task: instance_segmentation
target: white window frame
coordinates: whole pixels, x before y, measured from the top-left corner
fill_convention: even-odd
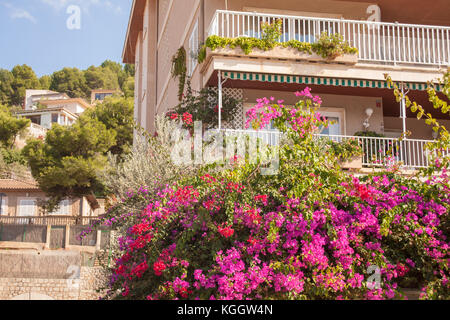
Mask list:
[[[329,117],[338,118],[339,120],[340,127],[340,131],[339,135],[346,135],[346,115],[345,108],[333,107],[321,107],[318,111],[322,116]]]
[[[18,198],[17,205],[17,216],[22,217],[29,217],[36,216],[37,210],[37,198],[28,198],[22,197],[24,198]],[[22,201],[32,201],[34,202],[33,211],[33,215],[23,215],[21,214],[22,210]]]
[[[3,197],[2,198],[2,202],[0,204],[0,208],[1,208],[0,212],[0,216],[7,216],[9,214],[8,205],[8,198],[9,197],[5,196]]]
[[[193,74],[195,69],[198,64],[198,60],[197,55],[198,57],[199,43],[199,34],[198,23],[198,19],[197,19],[192,30],[191,34],[189,38],[188,62],[188,75],[190,78]]]

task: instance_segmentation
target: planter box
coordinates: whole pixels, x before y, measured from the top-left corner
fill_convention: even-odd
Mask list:
[[[207,48],[207,56],[215,55],[243,57],[272,59],[295,60],[299,60],[329,63],[336,63],[353,65],[358,62],[358,55],[354,54],[345,54],[334,59],[329,59],[323,58],[315,53],[311,54],[299,51],[297,49],[288,47],[286,48],[278,46],[266,51],[255,48],[247,55],[239,46],[233,49],[229,47],[223,48],[218,48],[213,51],[209,48]]]
[[[362,167],[362,156],[357,156],[345,162],[341,162],[339,163],[342,168],[345,169],[361,169]]]

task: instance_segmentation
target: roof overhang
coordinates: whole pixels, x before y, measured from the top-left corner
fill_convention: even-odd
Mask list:
[[[83,100],[84,99],[78,98],[71,98],[71,99],[43,100],[39,101],[41,104],[49,106],[54,105],[64,105],[71,104],[75,103],[86,109],[91,107],[92,106]]]
[[[143,28],[143,18],[145,6],[147,0],[133,0],[127,31],[122,56],[123,63],[135,64],[135,51],[137,40],[139,33]]]

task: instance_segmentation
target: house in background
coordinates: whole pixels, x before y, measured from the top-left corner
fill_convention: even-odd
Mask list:
[[[34,108],[38,103],[44,100],[54,100],[69,99],[68,95],[64,93],[61,93],[49,90],[41,90],[27,89],[25,95],[23,106],[24,111],[25,110],[30,110]]]
[[[112,96],[119,93],[121,91],[116,90],[112,90],[96,89],[97,90],[92,90],[91,95],[91,104],[94,105],[98,103],[102,103],[105,99],[107,97]]]
[[[412,134],[399,149],[401,159],[406,165],[414,168],[427,166],[425,142],[434,138],[431,128],[421,121],[409,110],[403,115],[391,89],[387,85],[384,74],[389,74],[396,83],[405,87],[410,98],[420,104],[444,125],[450,129],[450,117],[432,108],[426,92],[427,82],[432,81],[440,91],[437,81],[450,66],[450,25],[448,0],[436,0],[427,5],[418,0],[318,0],[314,1],[302,0],[134,0],[131,13],[123,53],[123,63],[136,64],[135,117],[138,124],[149,131],[154,131],[155,116],[178,104],[177,96],[178,80],[171,77],[171,59],[182,45],[187,51],[187,76],[191,78],[193,90],[198,90],[205,87],[214,87],[229,95],[243,100],[238,117],[232,124],[224,124],[225,128],[242,129],[245,122],[245,112],[255,104],[257,98],[273,96],[285,100],[286,105],[297,102],[293,93],[309,86],[313,93],[322,96],[323,104],[320,112],[329,119],[336,122],[322,134],[345,140],[360,131],[371,131],[386,136],[377,140],[380,145],[393,143],[404,131],[403,120]],[[261,23],[271,22],[282,20],[282,41],[297,40],[314,43],[323,32],[340,34],[350,45],[359,49],[357,55],[329,60],[317,56],[281,49],[244,54],[240,48],[208,50],[204,62],[199,64],[197,60],[199,45],[212,35],[231,38],[242,37],[261,37]],[[370,159],[366,158],[365,165],[378,165]]]
[[[6,222],[13,223],[21,220],[18,218],[43,217],[51,216],[54,217],[65,217],[69,219],[79,217],[97,217],[101,215],[105,212],[103,199],[97,199],[93,196],[76,199],[67,199],[62,201],[57,211],[50,213],[44,211],[41,206],[42,201],[45,201],[47,198],[44,192],[40,190],[37,184],[34,180],[23,181],[16,179],[0,179],[1,210],[0,211],[0,224]]]
[[[62,125],[71,125],[78,119],[79,115],[92,106],[83,99],[79,98],[71,98],[65,94],[47,90],[26,90],[24,106],[24,110],[16,112],[16,116],[29,119],[31,123],[29,130],[29,134],[36,138],[40,138],[45,137],[47,130],[51,129],[52,125],[55,123]],[[19,147],[25,143],[22,139],[17,142]]]

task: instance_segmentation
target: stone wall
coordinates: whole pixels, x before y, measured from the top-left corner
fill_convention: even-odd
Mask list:
[[[93,260],[78,252],[19,252],[0,252],[0,300],[98,300],[102,293],[97,293],[97,289],[101,288],[106,280],[106,277],[102,268],[94,266]]]

